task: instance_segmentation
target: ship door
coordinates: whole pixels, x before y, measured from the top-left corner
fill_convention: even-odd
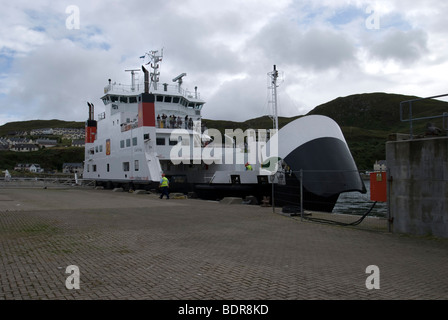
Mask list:
[[[231,183],[234,184],[239,184],[241,183],[240,178],[240,176],[238,175],[231,175]]]

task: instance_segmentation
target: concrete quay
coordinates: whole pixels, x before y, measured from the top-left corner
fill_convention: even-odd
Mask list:
[[[194,199],[159,199],[157,195],[116,192],[73,187],[69,188],[0,188],[0,300],[343,300],[448,300],[448,240],[383,232],[375,232],[308,222],[272,212],[272,208],[246,205],[229,205]],[[70,265],[79,268],[79,290],[65,283],[74,274],[66,270]]]

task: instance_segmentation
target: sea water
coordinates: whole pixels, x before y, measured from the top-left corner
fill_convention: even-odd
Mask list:
[[[345,214],[362,215],[368,211],[372,206],[374,202],[370,200],[370,180],[364,180],[364,183],[368,193],[363,194],[359,192],[349,192],[340,194],[337,202],[333,210],[333,213],[340,214]],[[369,216],[387,217],[387,202],[377,202],[372,210],[369,214]]]

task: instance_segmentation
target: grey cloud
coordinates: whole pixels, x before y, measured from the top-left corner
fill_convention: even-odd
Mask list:
[[[370,55],[375,58],[383,60],[387,60],[391,59],[397,62],[404,63],[413,63],[421,58],[429,51],[427,45],[427,35],[424,31],[420,30],[400,31],[402,30],[393,30],[388,32],[381,40],[373,42],[369,47]]]
[[[354,59],[355,49],[353,45],[344,34],[336,31],[325,29],[313,29],[302,31],[296,24],[289,22],[276,22],[264,28],[253,40],[251,45],[257,46],[264,50],[267,57],[270,59],[281,61],[289,64],[298,65],[305,69],[317,70],[320,71],[340,66]]]

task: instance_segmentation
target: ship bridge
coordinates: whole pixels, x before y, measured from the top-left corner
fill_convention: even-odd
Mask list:
[[[181,82],[178,75],[174,80],[180,82],[176,85],[164,83],[160,86],[153,84],[147,92],[155,96],[155,108],[156,124],[157,128],[173,128],[192,129],[192,121],[201,121],[201,111],[206,101],[201,99],[196,86],[194,92],[181,88]],[[109,79],[109,83],[104,89],[105,94],[101,99],[106,106],[109,106],[109,111],[98,115],[99,120],[105,119],[107,112],[111,116],[117,113],[133,114],[137,114],[137,108],[138,104],[141,100],[141,94],[145,92],[145,88],[143,84],[139,83],[135,84],[134,74],[132,80],[132,85],[126,85],[114,83]],[[181,74],[182,77],[187,74]]]

